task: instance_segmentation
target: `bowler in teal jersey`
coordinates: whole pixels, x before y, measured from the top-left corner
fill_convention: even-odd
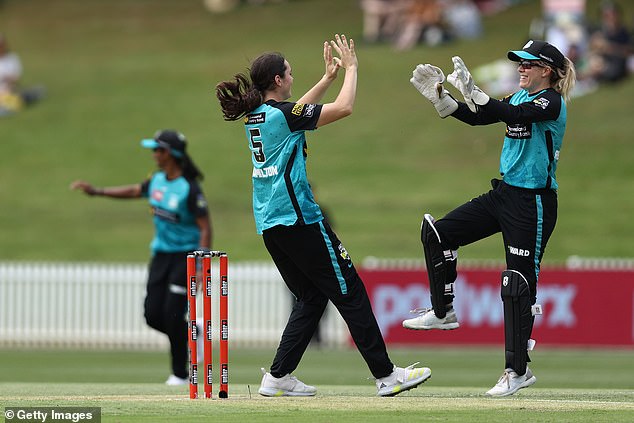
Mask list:
[[[375,379],[378,396],[392,396],[420,385],[431,376],[430,368],[396,367],[390,360],[364,285],[343,245],[327,222],[313,195],[306,173],[307,145],[305,133],[341,119],[352,113],[356,95],[358,63],[353,40],[348,41],[344,35],[335,35],[335,40],[323,44],[325,72],[320,81],[296,102],[287,101],[291,96],[293,77],[291,65],[280,53],[264,53],[254,60],[247,75],[238,73],[233,80],[219,83],[215,90],[225,119],[231,121],[243,119],[252,163],[253,207],[256,228],[286,284],[297,300],[294,305],[269,371],[264,370],[259,392],[262,396],[314,396],[317,389],[302,382],[292,375],[310,342],[328,302],[332,301],[347,324],[353,340]],[[319,105],[320,100],[336,78],[341,69],[345,74],[341,88],[334,102]],[[337,363],[332,363],[332,371],[336,372]],[[333,56],[334,49],[339,57]]]

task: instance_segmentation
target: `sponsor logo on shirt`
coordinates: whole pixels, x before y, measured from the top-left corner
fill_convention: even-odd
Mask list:
[[[197,208],[202,209],[206,209],[207,207],[207,202],[203,194],[198,194],[197,198],[196,203]]]
[[[536,106],[541,108],[544,110],[548,107],[549,103],[549,100],[545,98],[541,97],[534,100],[533,101],[533,102]]]
[[[516,124],[512,125],[507,125],[506,134],[507,137],[513,139],[527,139],[532,137],[532,133],[531,131],[532,125]]]
[[[171,212],[167,210],[159,208],[160,207],[153,206],[152,208],[152,212],[154,216],[162,220],[164,220],[173,223],[177,223],[180,221],[180,217],[177,213]]]
[[[315,104],[308,104],[305,109],[304,116],[307,117],[312,117],[313,115],[314,110],[316,106]]]
[[[250,114],[245,117],[245,124],[261,124],[265,122],[266,113],[262,112],[260,113],[254,114]]]
[[[151,196],[151,198],[158,202],[160,202],[163,200],[164,194],[162,191],[158,190],[153,190]]]
[[[173,194],[174,195],[171,195],[167,203],[167,208],[174,210],[178,208],[178,201],[179,199],[177,195]]]
[[[298,104],[295,104],[291,112],[292,114],[297,116],[301,116],[305,105],[300,103],[296,103]]]

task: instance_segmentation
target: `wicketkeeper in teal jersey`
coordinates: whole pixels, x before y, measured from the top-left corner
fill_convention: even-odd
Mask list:
[[[499,167],[500,179],[492,179],[492,190],[458,207],[439,220],[425,213],[421,227],[421,236],[430,286],[432,308],[415,310],[417,316],[402,322],[405,328],[417,330],[440,329],[455,329],[460,326],[453,305],[458,248],[500,232],[503,237],[507,269],[501,273],[501,292],[504,308],[505,348],[505,369],[497,384],[486,393],[491,396],[506,396],[535,383],[536,379],[528,367],[528,351],[535,343],[530,339],[535,315],[542,312],[536,302],[537,281],[541,262],[547,242],[554,229],[557,217],[557,183],[555,175],[567,121],[566,101],[575,83],[575,66],[555,47],[543,41],[531,40],[520,50],[508,52],[507,57],[518,64],[519,90],[501,100],[492,99],[476,85],[461,57],[453,57],[454,71],[446,78],[462,95],[464,102],[457,102],[443,86],[444,74],[438,67],[423,63],[414,69],[411,82],[421,94],[431,101],[441,118],[450,116],[470,125],[486,125],[504,121],[506,127]]]

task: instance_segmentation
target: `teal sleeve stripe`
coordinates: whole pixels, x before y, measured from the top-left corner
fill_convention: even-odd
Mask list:
[[[541,197],[540,195],[536,195],[536,209],[537,214],[536,237],[536,241],[534,258],[535,262],[535,275],[537,280],[539,273],[539,258],[541,254],[542,248],[543,219],[543,207]]]
[[[345,280],[343,276],[339,265],[336,256],[333,246],[327,234],[322,220],[321,222],[320,220],[319,225],[331,258],[332,265],[340,285],[341,293],[345,295],[347,292],[347,285]]]

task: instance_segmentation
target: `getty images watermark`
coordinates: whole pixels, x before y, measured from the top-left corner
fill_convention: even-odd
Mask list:
[[[89,422],[92,423],[101,423],[101,408],[97,407],[5,407],[4,412],[5,421],[9,422],[32,423],[39,422],[43,423],[47,422],[64,423],[68,422],[77,423]]]

